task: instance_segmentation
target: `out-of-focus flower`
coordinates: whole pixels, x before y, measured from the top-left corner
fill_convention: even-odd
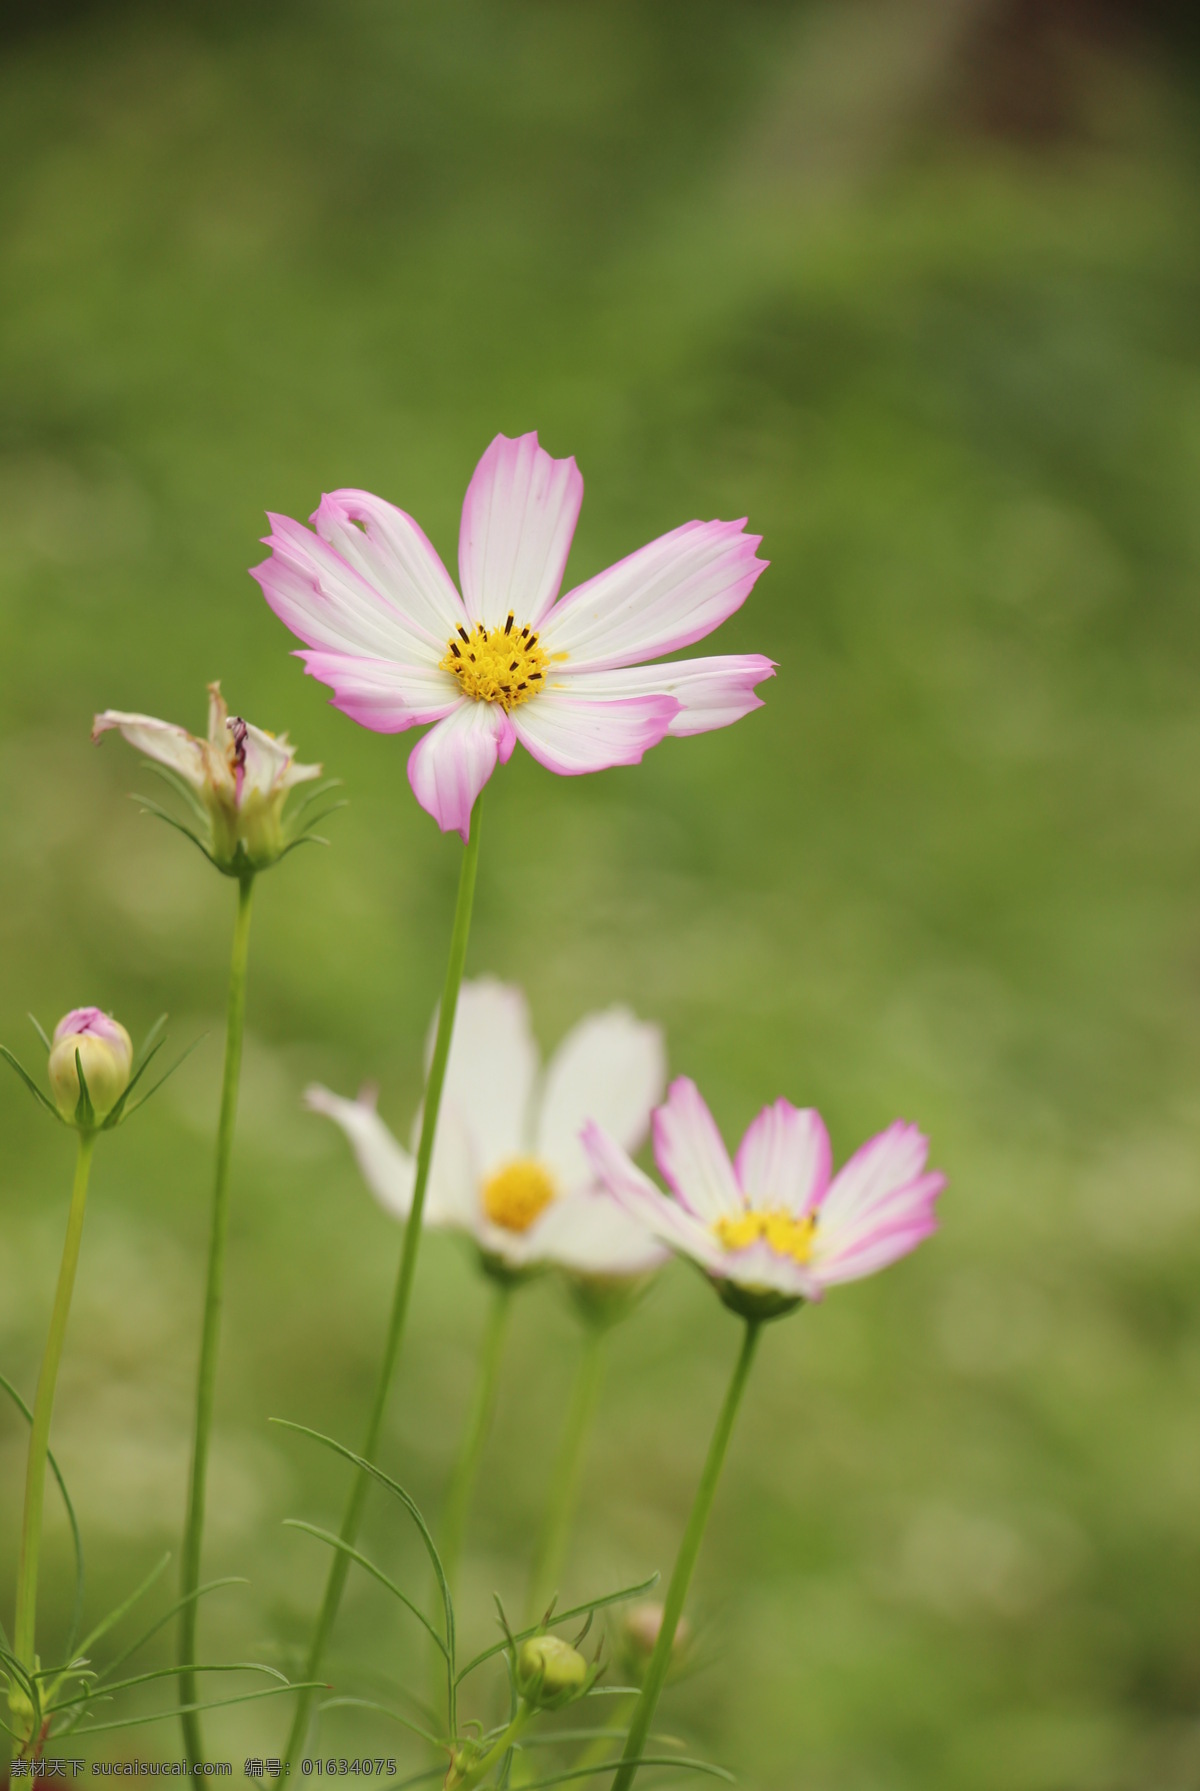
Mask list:
[[[462,985],[432,1161],[426,1219],[431,1225],[462,1230],[474,1239],[488,1264],[511,1272],[550,1262],[578,1277],[633,1281],[660,1267],[670,1252],[645,1228],[598,1191],[578,1137],[585,1120],[597,1116],[627,1150],[636,1150],[645,1138],[666,1074],[660,1030],[618,1007],[587,1017],[566,1036],[541,1077],[525,996],[519,988],[486,978]],[[367,1185],[387,1210],[401,1219],[409,1213],[414,1177],[413,1161],[376,1114],[372,1090],[349,1102],[316,1085],[305,1092],[307,1106],[335,1120],[350,1141]]]
[[[334,704],[365,727],[390,734],[434,722],[408,759],[409,780],[418,800],[444,830],[457,829],[466,839],[474,800],[498,763],[507,763],[518,739],[545,768],[568,776],[636,762],[667,734],[688,735],[728,725],[760,705],[753,688],[773,672],[773,662],[757,654],[645,664],[703,639],[741,605],[766,563],[754,557],[759,541],[740,522],[689,522],[652,542],[557,600],[582,499],[583,483],[573,459],[554,460],[532,433],[516,439],[496,436],[477,466],[464,500],[458,547],[462,598],[425,534],[409,515],[370,493],[344,489],[325,496],[310,519],[315,533],[289,518],[270,514],[269,558],[251,571],[274,612],[310,649],[299,654],[311,674],[334,689]]]
[[[546,1633],[527,1638],[519,1647],[516,1658],[516,1683],[519,1694],[535,1709],[556,1710],[582,1696],[594,1681],[596,1674],[576,1648],[558,1636]]]
[[[48,1062],[48,1073],[57,1110],[63,1119],[73,1123],[80,1100],[80,1064],[96,1122],[105,1119],[129,1085],[134,1060],[131,1037],[123,1026],[95,1006],[72,1009],[55,1027]]]
[[[621,1670],[631,1683],[640,1684],[656,1645],[663,1621],[664,1609],[661,1603],[649,1601],[633,1606],[625,1615],[620,1625],[618,1651]],[[676,1626],[671,1655],[672,1670],[679,1670],[686,1663],[691,1641],[691,1629],[686,1619],[681,1617]]]
[[[925,1171],[928,1143],[915,1127],[899,1121],[860,1148],[832,1180],[829,1138],[820,1116],[781,1099],[764,1109],[749,1127],[732,1163],[706,1103],[691,1079],[678,1078],[654,1116],[655,1159],[675,1198],[663,1194],[598,1122],[586,1125],[582,1139],[596,1176],[622,1209],[709,1274],[725,1302],[749,1317],[768,1317],[803,1300],[819,1300],[828,1286],[869,1275],[908,1253],[935,1230],[934,1203],[946,1183],[943,1174]]]
[[[113,728],[154,763],[155,768],[186,802],[197,827],[186,826],[143,797],[144,805],[184,831],[224,873],[239,877],[269,867],[309,833],[319,817],[308,817],[312,799],[325,794],[333,785],[327,781],[290,815],[283,814],[288,795],[295,786],[321,778],[322,766],[299,764],[285,733],[276,737],[229,713],[218,682],[209,685],[208,738],[195,737],[182,727],[139,714],[107,710],[94,718],[93,741]]]

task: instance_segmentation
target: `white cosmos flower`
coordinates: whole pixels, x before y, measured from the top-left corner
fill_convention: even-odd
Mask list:
[[[429,1225],[462,1231],[474,1239],[485,1259],[511,1271],[550,1263],[578,1276],[631,1280],[658,1269],[670,1253],[644,1226],[599,1192],[578,1134],[594,1118],[631,1153],[643,1143],[665,1082],[665,1054],[660,1030],[618,1006],[590,1016],[571,1029],[542,1073],[525,996],[517,987],[484,977],[461,987],[433,1155],[425,1216]],[[399,1219],[409,1215],[415,1163],[377,1114],[373,1089],[351,1102],[315,1085],[305,1092],[308,1107],[333,1119],[348,1137],[367,1185],[383,1207]]]

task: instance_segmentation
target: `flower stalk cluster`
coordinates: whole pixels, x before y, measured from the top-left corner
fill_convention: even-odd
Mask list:
[[[397,1597],[431,1640],[446,1719],[439,1729],[398,1718],[441,1754],[450,1791],[521,1782],[512,1764],[542,1718],[594,1696],[604,1663],[580,1649],[597,1609],[648,1592],[653,1580],[553,1617],[602,1382],[606,1341],[674,1257],[697,1269],[741,1324],[741,1340],[661,1606],[636,1606],[622,1631],[629,1723],[580,1731],[591,1746],[568,1778],[611,1771],[613,1791],[629,1791],[643,1765],[696,1763],[647,1753],[658,1697],[687,1650],[686,1601],[739,1411],[766,1325],[900,1259],[931,1234],[944,1177],[928,1169],[925,1137],[901,1120],[859,1148],[837,1173],[821,1115],[781,1097],[758,1113],[732,1157],[695,1082],[669,1073],[662,1029],[617,1005],[581,1019],[543,1066],[523,990],[485,975],[464,981],[480,850],[482,789],[520,743],[546,770],[569,776],[635,763],[660,742],[726,727],[752,713],[775,663],[754,653],[664,660],[704,639],[744,603],[765,566],[743,521],[688,521],[561,595],[583,491],[575,461],[554,459],[532,435],[496,438],[479,461],[462,505],[457,586],[413,517],[372,494],[344,489],[323,497],[308,526],[272,515],[268,558],[252,571],[270,607],[304,645],[299,656],[350,719],[383,735],[428,728],[408,758],[409,781],[421,807],[464,842],[441,999],[428,1036],[426,1090],[407,1143],[387,1129],[369,1092],[352,1099],[312,1086],[305,1104],[341,1129],[375,1200],[402,1228],[395,1284],[359,1451],[318,1435],[353,1471],[338,1533],[297,1523],[333,1551],[299,1683],[284,1758],[293,1767],[309,1741],[349,1567],[356,1563]],[[320,765],[299,763],[289,742],[231,714],[213,683],[205,736],[143,714],[108,709],[94,719],[93,738],[117,730],[174,790],[177,813],[141,798],[237,885],[180,1593],[177,1700],[189,1763],[204,1765],[197,1633],[209,1459],[215,1411],[254,890],[257,877],[307,840],[334,803]],[[562,1420],[528,1581],[525,1630],[504,1640],[458,1668],[454,1606],[476,1481],[495,1411],[510,1314],[525,1285],[542,1273],[559,1278],[581,1323],[574,1386]],[[97,1008],[74,1009],[44,1041],[49,1091],[0,1046],[45,1110],[77,1133],[76,1168],[50,1328],[32,1410],[12,1649],[0,1648],[14,1735],[26,1754],[42,1747],[51,1722],[90,1694],[45,1703],[36,1644],[37,1585],[52,1409],[79,1256],[94,1145],[147,1099],[139,1084],[161,1044],[161,1021],[136,1057],[126,1028]],[[377,1461],[407,1327],[424,1229],[446,1230],[463,1240],[491,1296],[476,1383],[436,1540],[414,1501]],[[432,1617],[360,1551],[359,1532],[369,1488],[382,1486],[416,1526],[438,1584]],[[509,1717],[491,1730],[458,1722],[458,1688],[471,1671],[502,1653],[508,1671]],[[84,1658],[48,1675],[56,1697],[69,1680],[95,1677]],[[572,1644],[551,1627],[579,1614],[587,1620]],[[636,1160],[650,1144],[659,1181]]]

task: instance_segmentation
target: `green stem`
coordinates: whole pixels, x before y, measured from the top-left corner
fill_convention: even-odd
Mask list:
[[[497,1280],[481,1346],[476,1380],[462,1442],[447,1494],[439,1550],[446,1580],[454,1594],[469,1508],[483,1449],[491,1423],[498,1384],[499,1372],[513,1289],[511,1283]]]
[[[762,1321],[748,1320],[733,1375],[716,1425],[691,1512],[668,1587],[661,1626],[635,1709],[612,1791],[629,1791],[637,1774],[637,1759],[642,1753],[669,1666],[674,1641],[735,1420],[751,1368]]]
[[[230,1169],[238,1098],[244,1027],[248,951],[254,878],[252,873],[239,880],[228,989],[226,1039],[206,1285],[197,1386],[188,1501],[182,1548],[181,1596],[187,1600],[180,1615],[178,1660],[183,1669],[179,1676],[179,1699],[185,1749],[192,1768],[202,1760],[202,1735],[197,1710],[198,1688],[194,1671],[199,1605],[198,1596],[205,1515],[207,1476],[215,1393],[230,1210]]]
[[[525,1612],[525,1626],[533,1624],[559,1586],[581,1474],[586,1439],[592,1423],[602,1379],[606,1326],[591,1321],[587,1326],[551,1481],[550,1493],[531,1576]]]
[[[80,1248],[95,1135],[91,1130],[79,1132],[76,1165],[65,1240],[49,1330],[36,1389],[28,1449],[23,1518],[18,1565],[14,1630],[14,1654],[30,1670],[36,1669],[35,1639],[37,1586],[42,1532],[45,1470],[53,1405]]]
[[[486,1754],[460,1776],[455,1776],[457,1769],[453,1769],[446,1783],[457,1791],[469,1791],[478,1786],[491,1770],[504,1756],[527,1724],[533,1712],[532,1707],[522,1702],[509,1724]]]
[[[449,956],[433,1053],[426,1088],[411,1210],[408,1217],[379,1376],[359,1455],[373,1462],[404,1335],[421,1234],[423,1210],[444,1080],[469,934],[478,860],[481,798],[477,798],[472,812],[468,841],[463,854]],[[303,1675],[306,1680],[316,1681],[340,1602],[351,1557],[340,1549],[334,1552]],[[340,1541],[353,1547],[371,1478],[362,1469],[357,1473],[347,1503],[340,1532]],[[294,1764],[306,1737],[314,1690],[301,1691],[284,1758]],[[452,1697],[453,1667],[448,1674]]]

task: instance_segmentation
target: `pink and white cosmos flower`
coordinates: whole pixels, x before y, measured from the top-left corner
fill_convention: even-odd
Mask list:
[[[672,1082],[666,1104],[656,1110],[653,1123],[656,1162],[674,1197],[660,1191],[601,1125],[586,1125],[581,1140],[598,1180],[626,1213],[709,1274],[728,1303],[753,1315],[766,1315],[798,1300],[818,1301],[828,1286],[870,1275],[908,1253],[935,1230],[934,1203],[946,1184],[943,1174],[926,1171],[928,1142],[915,1127],[899,1121],[861,1147],[832,1179],[830,1139],[818,1113],[781,1099],[764,1109],[749,1127],[732,1162],[707,1105],[690,1078]]]
[[[743,522],[688,522],[558,597],[584,489],[574,458],[553,459],[530,433],[515,440],[497,435],[476,467],[464,500],[459,541],[460,595],[436,552],[412,516],[368,492],[344,489],[325,496],[310,519],[313,529],[270,512],[269,558],[251,570],[272,609],[309,650],[299,653],[309,673],[334,689],[333,704],[369,729],[390,734],[434,723],[410,755],[407,772],[416,797],[443,829],[467,834],[474,801],[498,763],[507,763],[518,740],[546,769],[568,776],[635,763],[667,734],[688,735],[728,725],[762,704],[753,688],[773,673],[773,662],[760,655],[731,655],[646,664],[704,638],[742,604],[766,564],[754,554],[761,538],[746,534]]]

